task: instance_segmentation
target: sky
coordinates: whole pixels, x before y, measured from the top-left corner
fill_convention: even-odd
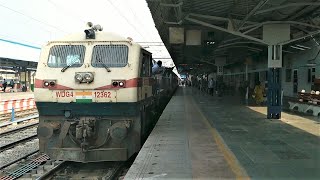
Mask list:
[[[146,0],[92,0],[88,1],[82,0],[0,0],[0,15],[1,19],[0,38],[0,57],[32,61],[38,61],[40,53],[40,47],[48,41],[63,37],[68,34],[82,32],[87,28],[86,23],[90,21],[94,24],[99,24],[103,27],[103,31],[110,32],[114,32],[125,37],[131,37],[136,42],[162,42],[162,41],[155,27],[153,20],[146,2]],[[147,49],[151,51],[156,58],[171,58],[164,45],[150,46]],[[169,66],[174,64],[169,60],[164,59],[164,64]]]

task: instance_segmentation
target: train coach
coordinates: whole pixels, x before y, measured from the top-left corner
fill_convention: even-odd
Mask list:
[[[178,77],[168,68],[161,74],[153,75],[151,71],[152,67],[152,54],[133,41],[129,38],[124,38],[112,33],[102,32],[102,28],[98,25],[89,24],[90,28],[83,33],[73,34],[59,40],[49,42],[42,48],[35,81],[35,99],[39,114],[39,126],[37,131],[39,140],[40,151],[49,155],[52,159],[83,162],[110,161],[124,161],[140,150],[143,143],[155,123],[156,116],[160,114],[176,88],[178,83]]]

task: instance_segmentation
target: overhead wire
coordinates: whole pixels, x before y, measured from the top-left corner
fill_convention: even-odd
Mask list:
[[[0,4],[0,6],[11,11],[26,17],[32,20],[45,25],[53,28],[65,33],[69,33],[55,26],[42,21],[32,17],[23,13],[8,7],[2,4]]]
[[[145,27],[146,26],[135,13],[130,6],[130,0],[129,3],[128,1],[129,5],[128,7],[125,2],[124,4],[130,11],[133,15],[134,17],[141,26],[141,27]],[[149,31],[147,31],[149,37],[153,37],[149,34]]]
[[[131,22],[128,18],[124,16],[120,9],[116,6],[112,0],[107,0],[111,5],[124,20],[126,20],[126,21],[139,35],[143,38],[145,42],[147,42],[146,40],[145,36],[143,36],[136,26],[132,23]],[[126,5],[123,6],[126,6],[133,15],[138,22],[139,24],[143,25],[143,22],[142,24],[139,18],[138,18],[136,14],[131,8]],[[152,42],[148,42],[149,43],[154,43]],[[148,32],[147,32],[148,34],[150,33]]]
[[[32,44],[32,46],[40,46],[42,45],[38,42],[34,42],[19,38],[14,37],[9,35],[1,34],[0,35],[0,39],[4,39],[8,40],[10,39],[12,41],[17,41],[23,43]]]
[[[56,9],[60,9],[64,11],[62,12],[68,15],[81,22],[81,23],[85,23],[83,24],[88,23],[86,21],[79,17],[74,15],[75,14],[69,13],[67,13],[64,8],[63,8],[50,0],[47,0],[49,3],[56,7]]]
[[[148,49],[153,52],[151,53],[157,52],[161,52],[159,53],[163,56],[169,56],[167,55],[171,56],[170,55],[167,50],[166,47],[164,48],[166,49],[163,49],[159,47],[161,49],[156,50],[151,48],[152,49]],[[140,25],[145,26],[144,23],[142,23],[140,19],[137,17],[135,13],[132,9],[131,7],[130,9],[130,2],[128,7],[125,3],[125,6],[128,8],[135,18]],[[163,42],[152,42],[152,39],[151,42],[138,42],[139,44],[141,43],[145,43],[149,45],[147,46],[156,46],[154,45],[150,45],[154,43],[160,43],[164,45],[157,45],[160,46],[166,46],[164,44]],[[147,31],[149,37],[151,38],[153,36],[149,34],[149,31]]]
[[[125,17],[119,9],[115,6],[111,0],[107,0],[107,2],[109,2],[114,8],[122,18],[126,20],[129,25],[134,28],[137,33],[145,40],[147,39],[139,32],[139,30]]]

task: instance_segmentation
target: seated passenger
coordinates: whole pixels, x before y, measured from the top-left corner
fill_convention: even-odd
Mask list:
[[[157,74],[161,73],[162,69],[161,66],[162,68],[162,61],[159,61],[153,65],[152,70],[152,74]]]

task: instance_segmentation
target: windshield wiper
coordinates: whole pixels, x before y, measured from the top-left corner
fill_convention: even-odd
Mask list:
[[[62,70],[61,68],[61,72],[65,72],[67,69],[77,63],[73,63],[64,67],[63,68]]]
[[[103,65],[103,67],[108,71],[106,72],[111,72],[111,71],[107,65],[101,61],[98,62]]]

